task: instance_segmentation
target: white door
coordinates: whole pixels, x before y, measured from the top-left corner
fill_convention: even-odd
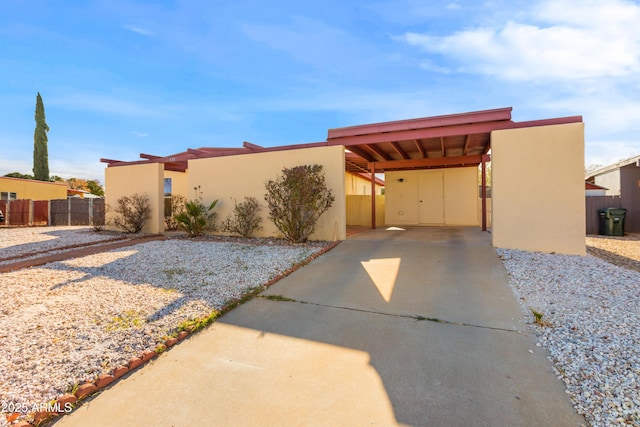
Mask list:
[[[418,202],[419,224],[444,224],[444,186],[443,171],[439,170],[433,171],[424,171],[418,172]]]

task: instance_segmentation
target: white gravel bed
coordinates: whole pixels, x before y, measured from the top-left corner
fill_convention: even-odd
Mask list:
[[[27,255],[34,252],[49,251],[53,251],[65,246],[88,244],[112,239],[124,235],[121,233],[117,233],[105,231],[99,232],[95,232],[91,227],[83,226],[57,226],[55,227],[36,227],[14,228],[0,228],[0,260],[11,257]]]
[[[589,255],[585,257],[497,249],[509,273],[511,285],[520,298],[521,303],[533,322],[531,308],[543,314],[543,321],[549,322],[550,326],[536,326],[539,344],[548,349],[559,378],[563,381],[578,413],[583,414],[592,426],[640,426],[640,273],[619,267]]]
[[[153,349],[184,321],[203,317],[270,279],[322,249],[323,245],[262,245],[222,242],[168,240],[150,242],[116,250],[49,264],[44,266],[0,274],[0,356],[0,403],[26,405],[43,404],[67,391],[74,385],[106,373],[147,349]],[[0,425],[5,426],[3,416]]]

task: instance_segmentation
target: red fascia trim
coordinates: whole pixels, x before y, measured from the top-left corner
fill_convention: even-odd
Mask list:
[[[246,141],[243,142],[243,147],[252,150],[256,150],[264,148],[264,147]]]
[[[538,120],[521,122],[512,122],[511,128],[521,128],[542,126],[546,126],[562,124],[579,123],[583,122],[582,116],[569,116],[567,117],[555,118]]]
[[[386,133],[376,133],[364,135],[358,135],[347,137],[334,139],[329,141],[329,145],[343,145],[347,147],[354,145],[369,144],[394,141],[400,141],[465,135],[470,134],[488,133],[495,130],[507,129],[513,127],[514,122],[508,121],[493,121],[491,122],[472,123],[453,126],[424,128],[418,129]]]
[[[332,139],[345,137],[378,133],[394,132],[427,128],[432,128],[465,124],[498,121],[511,121],[511,115],[512,107],[463,113],[404,120],[361,125],[340,128],[328,129],[328,140]]]

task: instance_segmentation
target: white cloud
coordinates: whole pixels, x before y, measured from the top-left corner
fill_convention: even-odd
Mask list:
[[[149,136],[149,134],[144,132],[134,131],[133,130],[132,134],[140,138],[144,138]]]
[[[123,25],[122,28],[144,36],[152,36],[156,34],[152,31],[148,30],[138,26],[132,25]]]
[[[523,81],[544,79],[565,80],[632,75],[640,71],[640,21],[640,6],[623,0],[571,2],[560,0],[548,0],[536,5],[524,15],[525,21],[507,21],[498,26],[487,26],[464,30],[443,36],[417,33],[406,33],[396,39],[421,48],[427,52],[438,54],[451,58],[461,64],[461,70],[496,76],[506,79]]]

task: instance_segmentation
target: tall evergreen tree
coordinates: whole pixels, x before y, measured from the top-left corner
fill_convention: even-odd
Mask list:
[[[35,180],[49,181],[48,151],[47,145],[48,141],[47,133],[49,128],[45,120],[45,114],[43,102],[40,93],[38,92],[37,97],[35,115],[36,126],[34,134],[34,164],[33,171]]]

